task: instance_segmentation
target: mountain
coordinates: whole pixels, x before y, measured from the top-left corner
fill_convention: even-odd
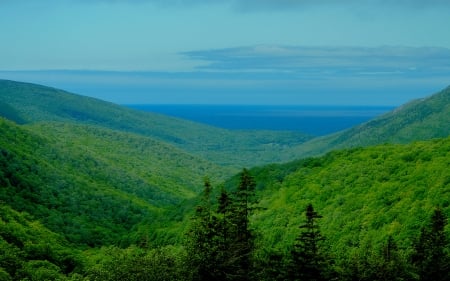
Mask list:
[[[415,141],[446,137],[450,135],[450,87],[426,98],[412,101],[388,113],[362,124],[337,133],[322,137],[316,138],[299,145],[295,150],[295,154],[300,158],[315,155],[319,155],[332,150],[353,147],[362,147],[385,143],[401,143],[405,144]]]
[[[0,80],[0,115],[21,124],[26,124],[51,121],[95,125],[124,132],[129,132],[147,136],[174,146],[222,166],[232,167],[236,170],[246,166],[252,166],[276,162],[283,162],[295,159],[291,148],[312,138],[304,134],[293,132],[265,131],[231,131],[162,115],[134,110],[110,103],[69,93],[64,91],[39,85],[4,80]]]

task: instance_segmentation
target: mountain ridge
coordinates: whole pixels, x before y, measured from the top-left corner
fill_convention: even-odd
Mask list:
[[[42,121],[78,122],[97,125],[121,131],[126,131],[152,137],[171,144],[186,151],[200,156],[222,166],[238,168],[291,161],[300,158],[322,154],[335,149],[372,145],[388,142],[402,143],[450,135],[450,126],[448,120],[450,113],[450,86],[439,92],[424,98],[414,100],[378,117],[343,131],[320,137],[315,137],[293,132],[228,130],[177,118],[154,113],[143,112],[91,98],[81,96],[45,86],[6,80],[0,80],[0,115],[6,115],[20,124]],[[63,101],[57,100],[64,97]]]
[[[34,84],[4,80],[0,80],[0,95],[2,103],[8,105],[7,112],[15,111],[17,118],[22,119],[29,123],[45,121],[78,122],[106,127],[115,130],[131,132],[158,139],[223,166],[234,167],[237,171],[244,166],[252,166],[275,162],[281,162],[294,159],[290,148],[312,137],[296,132],[260,131],[232,131],[159,114],[138,111],[121,106],[91,98],[81,96],[56,89]],[[0,116],[2,111],[0,107]]]
[[[450,133],[450,86],[443,90],[424,98],[414,100],[378,117],[357,126],[326,136],[315,138],[297,146],[295,150],[299,158],[320,155],[332,150],[355,147],[361,147],[385,143],[401,143],[405,144],[410,142],[430,139],[447,137]]]

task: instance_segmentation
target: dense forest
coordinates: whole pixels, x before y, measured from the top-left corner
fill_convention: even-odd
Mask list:
[[[327,137],[315,138],[300,133],[278,132],[235,132],[131,110],[46,87],[0,80],[0,276],[0,280],[450,280],[450,250],[447,219],[450,212],[450,119],[449,89],[422,100],[415,101],[367,123]],[[307,154],[318,155],[305,158]]]
[[[50,231],[24,213],[20,213],[2,205],[0,236],[2,256],[0,260],[0,277],[4,280],[170,280],[449,280],[450,253],[448,237],[446,233],[447,217],[441,206],[433,208],[430,216],[424,221],[417,221],[423,225],[412,233],[407,246],[399,242],[400,235],[379,228],[378,235],[384,238],[378,243],[374,240],[369,243],[362,241],[365,230],[358,230],[350,244],[337,251],[329,243],[342,235],[342,231],[327,232],[329,237],[321,229],[326,219],[309,203],[297,212],[302,214],[294,239],[282,241],[287,247],[282,251],[261,242],[259,230],[252,221],[253,216],[261,211],[257,191],[257,183],[248,170],[244,169],[239,176],[238,184],[232,191],[221,187],[218,198],[213,198],[213,186],[206,179],[199,203],[191,213],[188,230],[183,233],[184,238],[180,244],[152,247],[143,239],[140,244],[124,248],[110,245],[99,248],[87,248],[68,243],[62,236]]]

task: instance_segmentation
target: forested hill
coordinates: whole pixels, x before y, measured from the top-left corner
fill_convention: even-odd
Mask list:
[[[253,216],[254,227],[259,235],[261,245],[273,252],[288,255],[304,220],[304,211],[307,204],[312,204],[317,212],[323,216],[318,223],[329,247],[329,252],[341,265],[340,270],[348,270],[351,263],[363,272],[369,272],[371,267],[380,262],[388,239],[392,239],[404,258],[410,255],[420,233],[420,229],[427,226],[435,208],[441,208],[446,217],[450,215],[450,137],[404,145],[384,145],[331,152],[322,157],[306,159],[282,165],[271,165],[249,171],[255,176],[260,200],[257,210]]]
[[[39,124],[32,127],[24,127],[0,118],[0,202],[5,202],[18,211],[26,211],[41,221],[52,230],[63,234],[70,241],[79,244],[101,245],[120,242],[135,227],[144,220],[166,220],[167,211],[186,199],[196,196],[200,190],[204,176],[208,175],[217,181],[230,171],[165,144],[146,137],[111,130],[90,125],[81,125],[58,123]]]
[[[135,111],[112,104],[46,87],[0,80],[0,113],[0,140],[0,280],[198,280],[197,268],[188,264],[209,251],[219,251],[219,255],[211,255],[198,263],[207,266],[216,258],[231,255],[223,264],[231,279],[236,276],[234,252],[238,247],[210,247],[215,238],[230,238],[229,234],[241,234],[238,220],[251,230],[247,238],[256,239],[243,248],[255,258],[247,267],[245,274],[257,274],[245,280],[287,280],[279,275],[289,261],[306,206],[312,204],[321,217],[319,224],[335,271],[342,280],[393,280],[372,278],[388,265],[391,273],[402,272],[414,277],[417,271],[409,262],[422,227],[426,226],[435,209],[450,216],[450,184],[449,89],[425,99],[412,102],[384,116],[355,128],[310,142],[301,148],[296,146],[304,140],[303,134],[268,132],[237,132],[224,130],[160,115]],[[237,166],[284,160],[307,154],[304,147],[312,148],[308,153],[320,153],[336,147],[368,145],[381,142],[396,142],[408,144],[385,144],[334,151],[320,157],[299,159],[293,162],[255,167],[245,174],[246,183],[256,182],[256,198],[242,187],[240,175],[226,182],[223,190],[220,183],[235,172]],[[211,198],[199,197],[205,175],[209,176],[213,189]],[[187,237],[201,237],[216,237],[207,243],[200,241],[201,249],[189,246]],[[389,260],[383,254],[388,244],[397,258]],[[220,191],[220,209],[212,203]],[[193,214],[204,215],[204,224]],[[425,141],[409,143],[414,139],[431,139]],[[444,258],[449,250],[446,243]]]
[[[412,101],[386,114],[365,123],[343,131],[327,136],[316,138],[298,146],[296,152],[299,157],[318,155],[336,149],[355,147],[361,147],[385,143],[401,143],[405,144],[415,141],[446,137],[450,135],[450,86],[440,92],[425,98]]]
[[[430,215],[434,207],[440,206],[450,215],[450,137],[404,145],[396,144],[387,144],[363,148],[358,148],[334,151],[317,158],[308,158],[289,163],[255,168],[250,171],[256,178],[257,188],[261,194],[261,210],[255,220],[266,231],[271,244],[282,244],[292,238],[299,223],[299,217],[307,203],[312,203],[323,215],[322,226],[336,246],[343,246],[355,237],[366,236],[374,242],[383,240],[389,234],[398,235],[402,244],[412,243],[408,240]]]
[[[5,80],[0,80],[0,115],[21,124],[52,121],[94,125],[124,132],[130,132],[151,137],[223,166],[239,168],[277,162],[283,162],[296,159],[291,148],[302,143],[312,137],[301,133],[293,132],[267,131],[231,131],[158,114],[138,111],[110,103],[39,85]]]
[[[450,132],[450,87],[430,97],[413,101],[371,121],[331,135],[317,138],[296,132],[264,131],[239,131],[222,129],[164,115],[139,111],[98,100],[39,85],[4,80],[0,80],[0,115],[19,124],[54,121],[96,125],[115,130],[134,133],[154,138],[225,167],[241,168],[278,162],[285,162],[313,155],[319,155],[335,149],[364,146],[386,143],[407,143],[414,141],[448,136]]]

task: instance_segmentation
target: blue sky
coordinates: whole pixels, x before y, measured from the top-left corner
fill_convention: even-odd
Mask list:
[[[399,105],[412,99],[426,96],[450,85],[450,1],[445,0],[175,0],[0,0],[0,78],[40,83],[118,103],[269,104],[344,104]]]

